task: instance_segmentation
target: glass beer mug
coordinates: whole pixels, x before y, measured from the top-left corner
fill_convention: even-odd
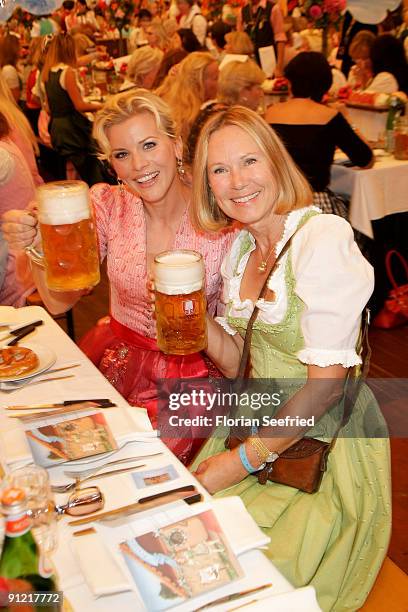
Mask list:
[[[99,260],[95,227],[89,200],[89,190],[87,184],[81,181],[59,181],[44,184],[37,189],[38,218],[42,242],[43,256],[37,252],[32,247],[29,249],[45,268],[47,285],[49,289],[56,291],[67,291],[84,289],[95,286],[100,281]]]
[[[406,115],[398,118],[395,123],[394,132],[395,141],[394,154],[395,159],[402,160],[408,160],[408,116]]]
[[[157,330],[157,342],[160,349],[165,353],[179,355],[185,355],[195,353],[204,349],[207,344],[206,312],[205,277],[204,263],[201,255],[195,251],[187,250],[175,250],[161,253],[154,258],[155,303]]]

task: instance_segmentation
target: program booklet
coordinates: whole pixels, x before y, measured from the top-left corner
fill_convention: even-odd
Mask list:
[[[119,549],[146,607],[149,612],[164,610],[180,604],[192,598],[232,582],[243,576],[241,568],[212,510],[208,510],[201,513],[120,542]]]
[[[33,428],[32,424],[25,432],[30,446],[35,463],[43,467],[47,467],[68,461],[76,460],[108,452],[116,449],[117,445],[110,429],[102,413],[95,413],[75,418],[66,418],[43,419],[39,420],[37,427]]]

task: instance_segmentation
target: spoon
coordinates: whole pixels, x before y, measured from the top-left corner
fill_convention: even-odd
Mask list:
[[[93,513],[99,510],[103,509],[105,500],[103,494],[98,487],[95,486],[77,490],[71,494],[66,504],[54,506],[58,517],[62,516],[63,514],[67,514],[71,516],[80,516]]]

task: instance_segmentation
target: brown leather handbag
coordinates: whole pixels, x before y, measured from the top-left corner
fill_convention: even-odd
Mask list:
[[[331,441],[326,442],[310,437],[304,437],[283,452],[276,461],[267,464],[263,469],[256,472],[259,483],[264,485],[268,480],[296,488],[307,493],[315,493],[319,488],[324,473],[327,467],[328,455],[334,446],[340,431],[349,420],[355,400],[368,370],[369,359],[371,351],[368,342],[368,313],[364,323],[361,339],[366,345],[367,351],[361,376],[354,378],[348,373],[345,383],[343,397],[343,417]],[[234,390],[242,389],[248,364],[253,325],[259,311],[256,305],[248,323],[239,370],[237,377],[233,382]],[[233,449],[249,437],[241,434],[235,435],[232,429],[225,441],[225,448]],[[293,235],[279,255],[269,275],[262,288],[258,299],[265,295],[268,281],[278,262],[289,248]]]

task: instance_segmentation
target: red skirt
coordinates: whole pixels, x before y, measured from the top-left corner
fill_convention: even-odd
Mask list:
[[[158,395],[157,379],[174,378],[208,378],[209,368],[200,353],[182,356],[164,354],[159,349],[155,340],[141,335],[123,325],[111,317],[104,317],[79,341],[79,347],[98,368],[123,397],[133,406],[146,408],[153,427],[157,427]],[[190,462],[205,440],[194,436],[194,432],[190,431],[181,438],[162,438],[168,447],[186,464]],[[194,406],[190,416],[198,416],[206,412]]]

